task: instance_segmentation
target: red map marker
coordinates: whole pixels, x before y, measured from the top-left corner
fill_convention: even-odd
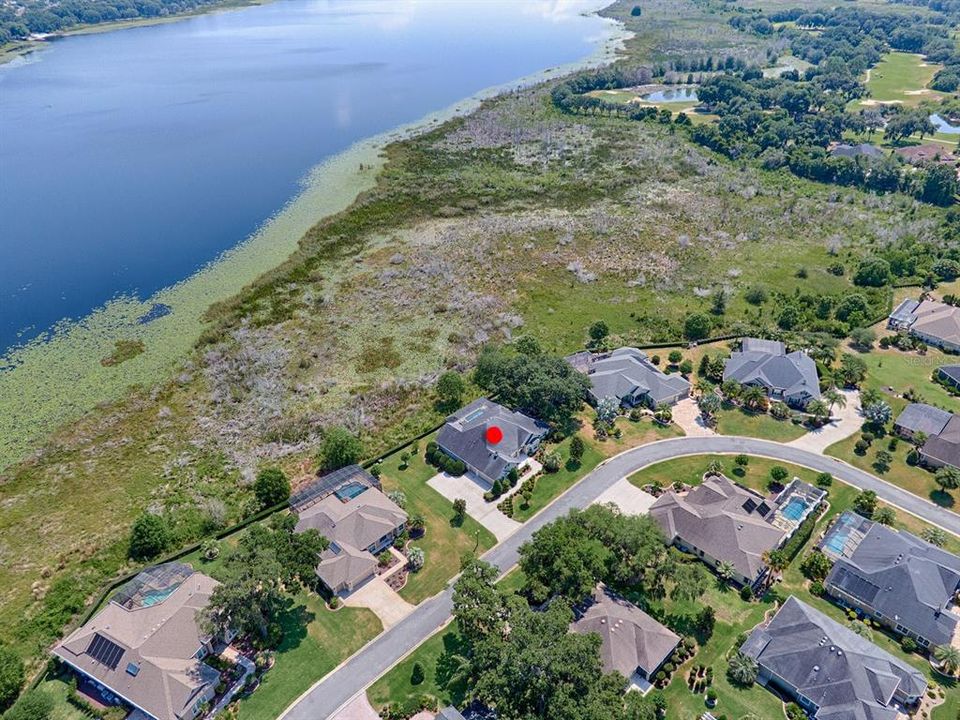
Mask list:
[[[495,445],[502,441],[503,437],[503,432],[498,426],[489,426],[486,431],[486,439],[489,444]]]

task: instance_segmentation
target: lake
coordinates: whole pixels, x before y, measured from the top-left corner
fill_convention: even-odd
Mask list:
[[[250,235],[297,194],[309,169],[359,140],[416,120],[483,89],[589,56],[613,30],[612,24],[590,13],[608,4],[602,0],[460,0],[445,2],[422,0],[282,0],[272,4],[204,15],[166,24],[69,37],[0,68],[0,349],[26,342],[64,318],[80,319],[119,294],[144,298],[187,277]]]
[[[947,134],[960,134],[960,126],[956,126],[952,125],[945,119],[938,114],[934,113],[929,116],[930,121],[935,127],[937,132]]]
[[[690,86],[679,86],[681,87],[666,88],[641,96],[642,100],[655,103],[694,102],[698,101],[696,87]]]

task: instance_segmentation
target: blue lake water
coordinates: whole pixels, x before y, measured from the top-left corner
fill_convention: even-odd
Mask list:
[[[390,0],[282,0],[268,5],[206,15],[173,23],[63,39],[24,60],[0,68],[0,350],[38,335],[62,318],[80,318],[120,293],[144,297],[186,277],[245,238],[295,195],[308,169],[359,140],[416,120],[488,87],[589,56],[612,29],[607,21],[583,13],[601,8],[604,0]]]
[[[938,114],[935,113],[930,115],[929,119],[938,132],[946,134],[960,134],[960,126],[956,126],[952,125],[945,119]]]
[[[641,96],[643,100],[655,103],[688,102],[697,101],[697,93],[695,87],[685,86],[673,88],[667,88]]]

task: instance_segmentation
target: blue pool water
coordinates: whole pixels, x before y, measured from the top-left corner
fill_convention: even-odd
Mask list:
[[[799,498],[794,497],[789,500],[786,506],[781,509],[783,516],[792,521],[799,521],[807,510],[808,506],[806,502]]]
[[[344,502],[351,500],[366,491],[367,486],[361,483],[351,483],[336,491],[335,495],[339,499]]]
[[[840,519],[824,541],[824,547],[838,555],[842,554],[853,525],[857,521],[851,520],[845,516]]]

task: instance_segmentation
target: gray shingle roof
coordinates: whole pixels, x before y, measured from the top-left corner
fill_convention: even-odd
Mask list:
[[[922,432],[929,437],[940,433],[951,418],[951,413],[929,405],[920,403],[910,403],[895,420],[895,426],[909,431],[913,433]]]
[[[920,301],[911,299],[905,299],[894,309],[888,319],[893,323],[902,326],[909,326],[916,318],[914,314],[916,310],[920,305]]]
[[[567,358],[568,362],[577,369],[587,374],[591,384],[590,393],[593,402],[612,396],[622,403],[624,398],[646,396],[653,405],[672,401],[679,396],[685,396],[690,390],[691,384],[679,374],[666,374],[650,362],[646,354],[637,348],[623,347],[608,353],[578,353]]]
[[[669,540],[677,539],[707,552],[717,560],[729,562],[742,576],[754,580],[765,567],[762,557],[764,552],[777,548],[786,535],[785,531],[770,524],[767,519],[773,516],[777,506],[766,500],[767,513],[762,512],[764,498],[737,485],[724,476],[712,476],[682,497],[671,490],[665,493],[651,506],[649,513],[662,529]]]
[[[827,579],[827,585],[835,584],[846,592],[934,644],[950,643],[960,618],[945,609],[960,585],[960,558],[932,545],[905,531],[898,532],[875,522],[865,521],[867,529],[859,543],[848,556],[838,559]]]
[[[921,449],[921,453],[924,458],[932,459],[942,464],[960,468],[960,415],[952,415],[950,419],[939,434],[928,439]]]
[[[600,653],[605,673],[618,672],[628,679],[640,668],[649,676],[662,664],[678,645],[681,638],[633,604],[601,585],[594,591],[591,602],[585,611],[571,626],[571,631],[582,634],[593,633],[600,635],[602,642]]]
[[[207,639],[199,627],[198,614],[206,606],[217,583],[209,577],[185,567],[190,571],[185,577],[178,575],[172,587],[162,588],[142,582],[141,575],[130,582],[136,586],[133,591],[118,595],[120,602],[111,602],[86,623],[53,647],[53,653],[129,702],[161,720],[175,720],[193,705],[197,697],[206,692],[219,681],[219,673],[210,666],[197,660],[195,655]],[[108,658],[96,652],[106,643],[112,643],[113,655]],[[142,598],[131,604],[129,597]]]
[[[448,707],[441,709],[436,720],[465,720],[464,716],[453,706],[448,706]]]
[[[444,451],[462,460],[482,479],[491,484],[502,477],[510,467],[514,467],[525,459],[523,450],[533,439],[544,437],[549,431],[549,426],[518,412],[513,411],[485,398],[480,398],[449,417],[437,437],[437,443]],[[502,430],[503,438],[495,447],[487,442],[486,429],[494,424]]]
[[[723,380],[733,379],[742,384],[759,385],[776,394],[781,395],[786,399],[816,399],[820,397],[819,378],[814,360],[803,351],[796,351],[788,354],[783,343],[753,338],[743,339],[742,349],[732,354],[725,364]]]
[[[867,144],[852,145],[848,144],[839,144],[830,150],[831,155],[839,157],[847,157],[854,158],[860,156],[866,156],[872,158],[879,158],[884,156],[883,150],[873,145]]]
[[[951,381],[956,385],[960,385],[960,365],[946,365],[948,366],[943,366],[938,369],[940,375],[943,379],[947,379]]]
[[[893,720],[898,717],[898,710],[890,704],[897,690],[909,697],[922,696],[927,684],[923,674],[829,617],[791,596],[768,624],[754,629],[740,650],[754,658],[762,668],[782,678],[820,707],[815,716],[818,720]]]

